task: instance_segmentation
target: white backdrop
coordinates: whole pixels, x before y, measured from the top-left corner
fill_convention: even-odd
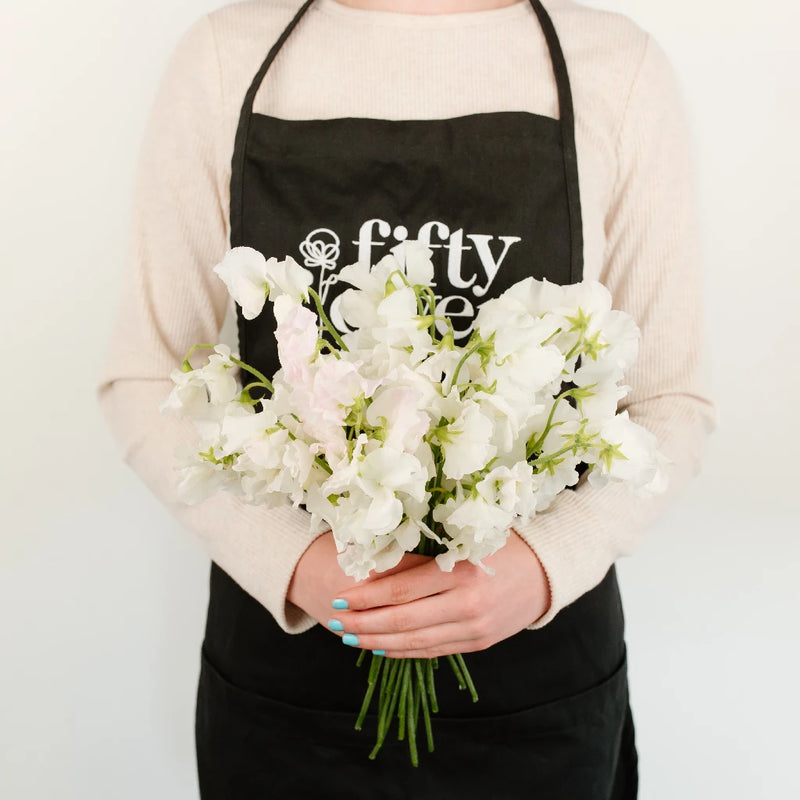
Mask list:
[[[207,558],[121,463],[92,396],[117,296],[131,202],[134,161],[158,80],[180,33],[196,18],[224,0],[84,0],[78,5],[45,0],[0,0],[0,79],[3,123],[0,127],[0,255],[5,283],[0,302],[2,360],[9,360],[0,395],[4,458],[0,467],[0,796],[9,800],[195,799],[193,742],[194,694],[206,599]],[[627,614],[631,693],[640,751],[643,800],[686,800],[800,797],[800,775],[796,768],[798,699],[798,491],[791,481],[799,442],[792,415],[800,383],[792,365],[798,341],[800,211],[798,6],[788,0],[604,0],[600,5],[629,14],[654,34],[672,57],[693,122],[701,191],[713,384],[722,424],[711,441],[704,472],[654,528],[644,548],[619,566]]]

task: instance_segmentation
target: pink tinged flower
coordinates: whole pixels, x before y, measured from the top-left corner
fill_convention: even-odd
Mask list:
[[[275,335],[277,340],[279,359],[283,369],[283,376],[290,385],[307,384],[310,379],[310,366],[316,355],[318,338],[317,317],[315,313],[301,305],[295,305],[284,314],[277,327]]]

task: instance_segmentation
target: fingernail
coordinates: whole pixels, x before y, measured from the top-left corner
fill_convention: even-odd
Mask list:
[[[332,607],[335,609],[340,610],[348,609],[349,607],[347,600],[339,598],[335,598],[332,603]]]
[[[330,630],[340,632],[344,630],[342,623],[336,619],[331,619],[327,623]]]
[[[373,650],[372,652],[374,655],[383,656],[385,655],[385,650],[379,650]]]
[[[342,637],[342,642],[346,645],[352,646],[356,646],[359,644],[359,640],[357,636],[353,634],[347,633]]]

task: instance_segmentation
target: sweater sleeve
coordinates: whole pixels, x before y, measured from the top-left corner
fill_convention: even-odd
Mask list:
[[[172,387],[169,375],[194,343],[218,341],[228,302],[225,286],[212,271],[229,247],[224,159],[232,143],[224,141],[224,109],[216,47],[210,19],[202,17],[184,34],[169,62],[153,104],[139,156],[124,286],[99,391],[99,401],[126,461],[176,518],[200,539],[212,559],[271,612],[283,630],[297,634],[313,626],[314,620],[285,598],[297,562],[316,535],[310,532],[310,515],[287,504],[271,511],[245,504],[230,495],[222,493],[193,508],[182,503],[176,489],[176,451],[195,440],[190,425],[163,417],[157,409]]]
[[[551,592],[551,608],[529,628],[541,628],[553,619],[560,610],[597,585],[617,558],[634,552],[648,527],[699,468],[704,441],[715,424],[714,408],[702,389],[703,340],[702,286],[690,151],[684,115],[673,73],[662,51],[648,38],[622,117],[617,144],[617,181],[605,219],[607,247],[601,279],[613,295],[614,306],[632,314],[642,331],[638,360],[624,381],[632,389],[619,407],[628,410],[630,418],[656,435],[661,452],[671,461],[668,492],[651,499],[635,499],[624,486],[611,484],[597,490],[582,480],[575,491],[564,491],[546,511],[514,527],[538,555],[547,575]]]

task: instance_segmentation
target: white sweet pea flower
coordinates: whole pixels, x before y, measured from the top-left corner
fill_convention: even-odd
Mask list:
[[[373,324],[362,326],[358,332],[345,339],[347,346],[352,342],[360,349],[367,349],[381,344],[404,351],[401,357],[408,363],[417,363],[427,357],[433,347],[428,328],[421,321],[418,315],[417,300],[414,291],[407,286],[395,290],[379,301],[375,307],[375,319]]]
[[[425,487],[428,479],[428,472],[415,456],[395,449],[388,446],[382,446],[373,450],[366,455],[360,465],[360,474],[363,479],[373,485],[387,488],[395,492],[401,492],[416,500],[420,501],[428,497]]]
[[[251,407],[239,405],[237,409],[231,409],[220,419],[220,450],[223,455],[232,455],[244,452],[251,443],[259,440],[265,435],[265,431],[275,426],[277,419],[274,414],[268,411],[255,412]]]
[[[414,453],[420,445],[424,436],[429,430],[431,422],[429,415],[422,408],[423,395],[418,391],[407,386],[391,384],[376,391],[371,404],[367,407],[366,418],[370,425],[382,431],[384,444],[389,448],[399,451]]]
[[[214,352],[209,358],[207,363],[198,371],[204,380],[209,394],[210,402],[215,405],[222,405],[230,402],[239,395],[241,390],[236,378],[237,367],[231,359],[231,351],[228,346],[220,344],[214,348]]]
[[[530,277],[518,282],[501,294],[500,298],[508,302],[512,301],[518,304],[528,314],[533,317],[541,317],[548,313],[559,313],[558,309],[564,308],[565,299],[565,287],[545,280],[540,280]]]
[[[185,372],[179,369],[174,369],[169,376],[175,385],[166,399],[160,406],[160,411],[166,415],[173,416],[181,416],[189,418],[199,418],[209,415],[216,416],[216,410],[210,403],[205,381],[197,371]]]
[[[541,391],[560,378],[564,364],[564,358],[561,352],[553,345],[542,346],[540,337],[531,330],[516,336],[502,338],[513,340],[512,348],[504,355],[491,358],[485,368],[486,379],[489,385],[495,384],[495,392],[504,397],[511,403],[524,403]]]
[[[249,320],[256,318],[261,312],[267,297],[274,301],[279,295],[289,295],[297,304],[308,298],[308,289],[313,281],[313,274],[302,267],[292,258],[287,256],[282,262],[273,257],[268,260],[258,251],[248,247],[235,247],[228,251],[223,260],[213,270],[225,283],[231,296],[242,308],[243,316]]]
[[[241,489],[238,475],[220,463],[197,456],[192,463],[186,465],[179,469],[179,476],[177,484],[177,489],[180,497],[187,505],[196,505],[220,491],[226,491],[236,494],[241,494]]]
[[[416,364],[412,365],[414,371],[420,378],[424,378],[429,385],[451,385],[453,376],[461,358],[462,354],[460,350],[440,345],[425,358]]]
[[[367,292],[356,289],[346,289],[339,298],[339,310],[346,325],[352,330],[367,329],[379,324],[377,307],[384,296],[373,297]],[[352,349],[349,341],[347,346]]]
[[[513,457],[513,461],[525,459],[525,443],[527,439],[527,427],[531,419],[541,412],[544,406],[535,402],[536,398],[532,396],[523,399],[518,396],[514,398],[515,402],[496,392],[490,393],[481,391],[472,395],[471,399],[479,405],[482,414],[491,421],[493,429],[492,440],[497,449],[497,455]]]
[[[575,371],[572,380],[579,385],[586,385],[620,381],[637,358],[639,345],[640,332],[633,318],[624,312],[610,310],[593,318],[587,331],[595,344],[590,355],[581,356],[580,364]]]
[[[243,315],[248,320],[254,319],[261,313],[270,288],[267,278],[266,258],[255,249],[247,247],[235,247],[228,251],[223,260],[213,270],[224,282],[231,297],[241,306]]]
[[[391,252],[397,261],[398,265],[406,275],[411,285],[429,285],[433,282],[434,269],[432,261],[433,251],[423,243],[416,240],[407,240],[392,248]]]
[[[506,512],[515,516],[527,517],[533,514],[536,506],[535,486],[533,480],[533,470],[530,464],[524,461],[518,461],[512,467],[500,466],[493,469],[475,485],[476,492],[488,503],[497,506]]]
[[[441,442],[444,455],[443,473],[448,478],[459,480],[466,475],[483,468],[496,455],[497,449],[492,442],[493,429],[492,422],[482,413],[478,404],[471,400],[463,401],[460,415],[443,429],[437,429],[437,436]]]
[[[490,570],[483,565],[481,560],[499,550],[507,539],[515,515],[488,501],[479,494],[464,496],[460,491],[456,497],[451,497],[443,504],[437,505],[434,509],[434,520],[441,523],[450,538],[445,541],[447,552],[436,556],[437,565],[444,571],[451,571],[456,562],[466,560]]]
[[[219,407],[225,406],[239,396],[241,389],[236,377],[237,367],[231,359],[231,351],[228,346],[220,344],[214,348],[214,352],[203,367],[185,372],[181,370],[173,370],[170,376],[175,386],[160,408],[163,413],[191,418],[216,420],[220,418]]]
[[[542,511],[550,504],[557,494],[569,486],[573,486],[579,481],[578,465],[587,458],[584,450],[561,452],[584,427],[577,410],[562,400],[556,408],[553,418],[553,426],[544,438],[538,449],[540,456],[533,462],[534,474],[532,479],[536,496],[536,511]],[[541,416],[542,421],[549,414],[552,407],[552,401]],[[543,428],[543,424],[534,426],[534,430]]]
[[[307,300],[309,296],[309,288],[313,284],[314,278],[313,273],[301,266],[292,256],[287,256],[281,261],[271,257],[267,262],[267,280],[270,286],[269,299],[274,302],[280,294],[287,296],[297,303]]]
[[[379,573],[395,567],[400,561],[405,553],[413,551],[421,539],[421,528],[418,522],[406,518],[395,530],[382,536],[376,537],[364,546],[350,544],[338,555],[338,561],[344,572],[358,580],[363,580],[372,572]]]
[[[598,449],[587,456],[586,461],[594,465],[589,475],[590,484],[599,488],[610,480],[624,481],[634,493],[646,496],[662,492],[667,488],[667,467],[669,463],[657,449],[657,440],[652,433],[629,419],[628,412],[624,411],[602,425],[599,434],[601,443]]]
[[[387,255],[379,261],[376,265],[372,266],[365,262],[359,262],[343,267],[338,274],[338,280],[351,285],[361,292],[377,305],[387,294],[387,288],[392,289],[402,288],[405,284],[397,275],[390,281],[390,276],[402,269],[393,255]]]
[[[580,315],[590,319],[599,317],[611,310],[612,302],[611,294],[603,284],[597,281],[586,280],[581,282],[564,286],[564,296],[561,307],[554,306],[550,311],[563,316],[574,318]]]

